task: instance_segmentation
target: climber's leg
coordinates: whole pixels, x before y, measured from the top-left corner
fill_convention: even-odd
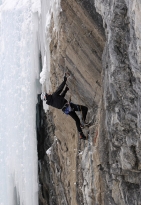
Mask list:
[[[76,111],[73,111],[69,112],[69,115],[75,120],[76,124],[76,125],[78,132],[82,132],[82,130],[80,126],[80,120],[76,113],[74,112]]]
[[[76,123],[77,129],[78,130],[80,139],[86,140],[87,139],[85,135],[84,135],[82,130],[80,126],[80,122],[79,118],[75,112],[76,111],[73,111],[69,112],[69,115],[74,119]]]
[[[84,122],[85,122],[88,110],[88,108],[86,106],[74,104],[75,103],[70,103],[71,108],[75,111],[81,111],[82,113],[82,117]]]

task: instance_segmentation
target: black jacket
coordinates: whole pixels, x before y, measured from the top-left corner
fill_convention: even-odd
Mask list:
[[[56,108],[61,109],[62,109],[65,103],[67,103],[67,100],[64,98],[66,93],[68,90],[67,86],[66,88],[60,96],[60,94],[62,91],[66,83],[66,79],[64,79],[64,80],[55,92],[51,95],[46,94],[46,104],[47,104]]]

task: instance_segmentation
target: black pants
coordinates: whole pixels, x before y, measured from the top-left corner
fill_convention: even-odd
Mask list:
[[[72,111],[68,114],[75,120],[76,124],[76,125],[78,132],[82,132],[82,130],[80,126],[80,120],[75,111],[78,111],[82,112],[82,117],[83,121],[85,121],[88,109],[86,106],[73,104],[74,103],[70,103],[70,105],[72,109]]]

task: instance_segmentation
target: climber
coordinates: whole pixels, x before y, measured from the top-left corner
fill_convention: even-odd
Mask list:
[[[41,99],[46,101],[46,105],[47,104],[51,106],[62,110],[65,114],[69,115],[75,120],[77,129],[79,133],[80,139],[86,140],[86,136],[83,133],[81,126],[80,120],[75,111],[82,111],[83,124],[85,124],[85,121],[88,109],[86,106],[81,105],[77,105],[71,102],[69,102],[64,98],[66,94],[69,89],[67,85],[66,84],[67,81],[67,74],[65,74],[64,79],[64,80],[58,88],[53,94],[41,94]],[[63,89],[65,86],[65,88],[64,92]],[[62,94],[59,93],[61,93],[62,91]]]

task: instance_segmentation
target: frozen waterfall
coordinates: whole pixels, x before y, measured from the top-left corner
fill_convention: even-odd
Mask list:
[[[39,64],[38,59],[39,59],[37,39],[37,30],[38,24],[37,11],[40,12],[40,5],[38,1],[34,1],[28,0],[2,0],[0,3],[0,117],[0,181],[0,205],[38,205],[38,178],[37,155],[36,124],[36,112],[37,94],[39,91],[39,87],[36,82],[39,80]]]
[[[36,125],[36,110],[37,96],[41,91],[49,89],[50,59],[50,52],[49,47],[50,39],[49,29],[52,12],[55,20],[55,30],[57,30],[58,20],[58,15],[61,10],[60,5],[60,0],[0,0],[0,117],[0,180],[0,205],[38,205],[38,169],[37,148]],[[42,71],[40,67],[42,63]],[[39,55],[41,57],[41,63]]]

